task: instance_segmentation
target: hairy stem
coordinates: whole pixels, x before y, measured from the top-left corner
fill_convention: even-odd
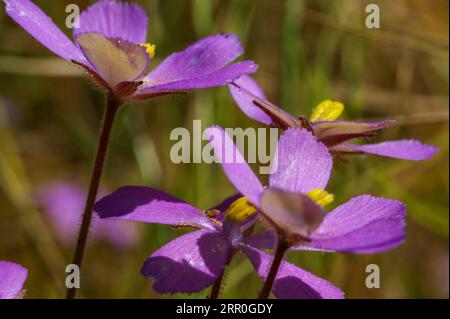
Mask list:
[[[213,285],[209,296],[209,299],[218,299],[219,294],[222,287],[223,280],[226,269],[229,265],[236,251],[234,251],[236,250],[232,251],[224,268],[221,274],[216,280]]]
[[[289,247],[288,243],[283,237],[279,236],[279,237],[274,257],[269,273],[267,276],[262,288],[258,296],[258,299],[267,299],[272,289],[274,281],[275,281],[277,274],[285,253]]]
[[[72,264],[78,265],[81,274],[81,268],[86,244],[92,217],[93,209],[102,173],[109,142],[114,121],[118,109],[121,103],[111,95],[108,95],[107,103],[105,111],[105,114],[99,139],[98,147],[90,182],[89,189],[84,211],[83,216]],[[77,288],[68,288],[66,294],[66,299],[74,299],[77,292]]]
[[[219,294],[222,286],[222,283],[224,275],[225,269],[224,270],[214,283],[211,290],[209,297],[209,299],[218,299]]]

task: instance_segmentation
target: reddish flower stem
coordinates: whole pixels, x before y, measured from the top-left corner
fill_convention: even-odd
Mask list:
[[[92,218],[93,208],[97,194],[100,181],[103,169],[114,120],[121,102],[111,95],[108,95],[106,108],[100,136],[99,139],[98,147],[93,169],[84,211],[83,216],[72,264],[78,265],[81,274],[81,268],[90,226]],[[68,288],[66,292],[66,299],[74,299],[77,292],[77,288]]]
[[[232,251],[224,268],[221,274],[216,280],[213,285],[209,296],[209,299],[218,299],[222,285],[223,280],[226,269],[229,265],[236,251]]]
[[[209,299],[218,299],[222,285],[225,269],[224,270],[214,283],[211,290],[209,297]]]
[[[269,273],[267,276],[262,288],[258,296],[258,299],[267,299],[271,291],[279,269],[285,254],[289,247],[288,242],[281,235],[279,237],[274,257]]]

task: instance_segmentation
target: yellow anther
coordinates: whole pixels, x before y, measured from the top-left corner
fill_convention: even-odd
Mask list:
[[[146,52],[148,53],[151,58],[153,58],[155,55],[156,45],[153,45],[149,43],[139,43],[139,45],[145,48],[146,48]]]
[[[256,208],[251,205],[246,197],[240,197],[240,198],[233,202],[228,208],[225,212],[225,218],[234,221],[238,222],[242,222],[246,220],[251,216],[256,213]]]
[[[326,99],[328,100],[325,100],[319,104],[314,108],[310,117],[310,122],[315,122],[321,120],[335,120],[340,116],[344,109],[344,107],[343,103],[335,101],[333,101]]]
[[[327,192],[327,191],[320,189],[315,189],[313,190],[312,190],[307,194],[314,202],[323,207],[331,203],[334,199],[334,195]]]

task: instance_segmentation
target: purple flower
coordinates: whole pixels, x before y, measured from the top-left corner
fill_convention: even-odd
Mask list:
[[[264,187],[247,164],[229,136],[219,127],[210,127],[206,131],[215,154],[219,157],[223,170],[232,184],[257,210],[270,227],[286,240],[292,249],[301,250],[315,250],[360,253],[373,253],[385,251],[401,244],[406,236],[404,232],[406,209],[400,201],[364,195],[356,197],[327,213],[322,208],[333,200],[333,195],[324,191],[329,179],[332,166],[332,158],[325,145],[321,143],[307,130],[298,128],[288,128],[279,140],[276,155],[277,170],[269,176],[269,185]],[[274,243],[273,232],[260,234],[257,242],[250,242],[251,245],[258,247],[258,242]],[[224,160],[228,154],[235,154],[234,162]],[[261,267],[261,271],[267,271],[267,267]]]
[[[77,239],[80,216],[83,210],[84,201],[86,196],[85,192],[77,185],[67,182],[58,181],[46,185],[40,188],[37,195],[37,201],[42,207],[54,229],[59,240],[65,245],[70,245]],[[138,241],[138,234],[135,225],[128,223],[113,222],[105,220],[100,220],[96,215],[93,216],[91,236],[95,240],[102,239],[119,248],[124,248],[133,246]]]
[[[8,299],[23,298],[23,286],[26,280],[28,273],[27,269],[20,265],[12,262],[6,261],[0,261],[0,299]]]
[[[250,76],[245,75],[229,85],[229,90],[240,109],[249,117],[261,123],[268,125],[279,126],[284,129],[291,127],[303,127],[314,133],[318,140],[327,145],[331,152],[339,154],[358,154],[367,153],[407,160],[424,160],[430,158],[439,150],[435,147],[423,144],[416,140],[398,140],[375,144],[357,145],[346,142],[355,138],[372,136],[377,131],[393,125],[394,121],[388,120],[366,123],[362,122],[340,121],[335,120],[343,111],[342,103],[327,100],[318,105],[314,110],[309,120],[302,117],[296,118],[268,101],[262,90]]]
[[[226,266],[236,251],[243,251],[250,259],[259,274],[263,277],[272,256],[249,245],[249,242],[265,249],[266,238],[250,235],[251,229],[255,219],[248,216],[255,212],[242,196],[238,194],[231,197],[211,210],[203,211],[171,195],[146,187],[129,186],[121,188],[97,202],[94,208],[101,218],[165,224],[176,226],[190,226],[200,229],[181,236],[167,244],[152,254],[145,262],[141,270],[142,275],[154,279],[154,289],[160,293],[189,293],[203,290],[214,283],[223,273]],[[287,262],[283,262],[282,267],[278,275],[279,281],[273,290],[277,298],[342,298],[344,293],[328,282]]]
[[[139,5],[112,0],[100,1],[83,11],[79,18],[79,28],[73,28],[74,43],[66,36],[39,7],[29,0],[4,0],[6,4],[6,11],[12,18],[35,38],[50,50],[61,57],[80,66],[94,78],[96,82],[120,99],[143,99],[157,95],[174,93],[176,91],[225,85],[243,74],[255,72],[258,67],[251,61],[245,61],[229,64],[244,52],[237,37],[232,34],[220,34],[207,37],[193,44],[183,51],[171,55],[150,72],[146,73],[156,46],[146,43],[147,23],[148,19],[145,12]]]

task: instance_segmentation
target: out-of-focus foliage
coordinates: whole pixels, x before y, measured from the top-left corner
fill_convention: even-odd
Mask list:
[[[310,252],[288,254],[290,260],[337,285],[351,298],[448,297],[448,216],[449,212],[448,131],[448,94],[449,76],[448,53],[448,0],[377,1],[381,10],[381,29],[367,29],[364,25],[366,4],[374,1],[344,0],[190,0],[140,0],[150,16],[149,42],[157,44],[156,61],[206,35],[221,32],[236,32],[244,44],[247,57],[261,65],[256,77],[272,101],[294,114],[308,114],[317,103],[327,98],[343,101],[346,106],[344,118],[358,120],[397,119],[398,125],[376,136],[375,141],[403,138],[415,138],[440,147],[440,152],[429,161],[411,162],[376,157],[350,158],[348,162],[337,160],[329,189],[336,197],[334,206],[360,193],[396,198],[406,202],[408,209],[407,241],[398,249],[376,256],[326,254]],[[85,80],[76,69],[55,57],[8,18],[2,9],[0,16],[0,189],[0,258],[18,262],[30,269],[26,285],[29,297],[63,297],[64,267],[71,257],[72,248],[63,246],[56,239],[40,207],[34,204],[33,197],[39,186],[53,180],[69,180],[87,186],[103,105],[103,95]],[[176,165],[170,161],[169,152],[174,142],[169,140],[171,129],[182,126],[191,129],[193,119],[201,119],[203,126],[218,124],[224,127],[243,127],[258,126],[238,111],[225,87],[190,93],[186,96],[161,98],[139,105],[129,105],[123,109],[117,122],[104,176],[104,188],[113,189],[121,185],[146,185],[162,189],[206,209],[234,191],[217,165],[195,164]],[[135,248],[118,250],[104,243],[93,242],[88,248],[82,280],[82,297],[113,297],[160,298],[138,272],[145,258],[158,247],[178,235],[181,231],[166,226],[140,225],[141,241]],[[246,260],[238,255],[227,272],[223,297],[254,297],[261,283]],[[64,31],[65,6],[75,1],[35,0]],[[373,262],[381,267],[381,289],[365,288],[365,266]],[[92,1],[76,0],[83,10]],[[203,297],[206,291],[194,296]]]

